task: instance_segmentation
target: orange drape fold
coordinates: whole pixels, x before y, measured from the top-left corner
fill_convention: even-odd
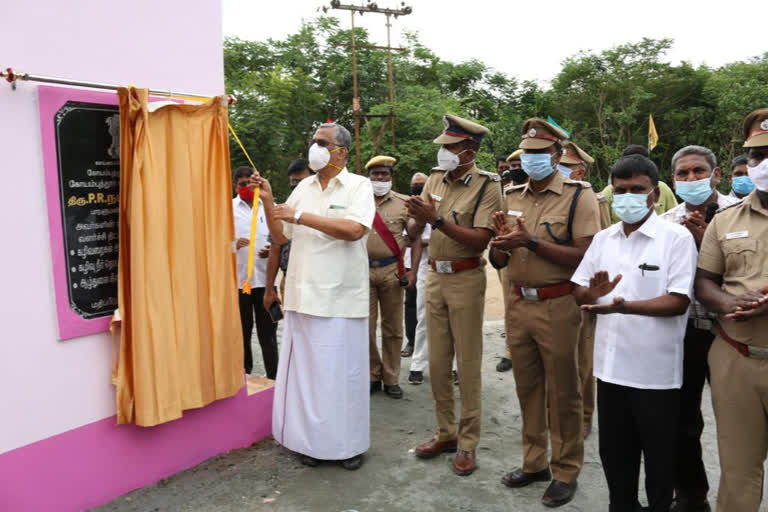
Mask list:
[[[118,365],[112,378],[117,390],[117,422],[149,426],[179,418],[184,410],[203,406],[213,401],[231,396],[243,386],[243,356],[237,297],[236,268],[231,246],[234,236],[231,194],[226,102],[219,96],[202,105],[173,104],[150,112],[148,106],[148,89],[119,89],[121,136],[120,218],[118,286],[119,308],[122,325]]]

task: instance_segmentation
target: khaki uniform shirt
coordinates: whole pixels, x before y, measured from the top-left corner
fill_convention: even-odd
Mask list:
[[[761,203],[755,190],[740,203],[719,212],[711,221],[702,240],[698,265],[700,269],[723,276],[723,290],[732,295],[740,295],[750,291],[758,291],[768,284],[768,210]],[[729,337],[746,344],[768,347],[768,316],[760,316],[744,321],[736,321],[728,320],[721,316],[718,321]]]
[[[385,195],[383,201],[376,206],[376,210],[393,236],[399,247],[402,253],[406,245],[406,239],[404,235],[404,231],[406,227],[408,216],[405,200],[406,196],[390,191]],[[380,259],[387,258],[395,256],[375,229],[371,229],[367,244],[368,255],[370,259]]]
[[[598,201],[598,205],[600,214],[600,220],[601,230],[607,228],[613,224],[611,213],[611,207],[610,203],[606,197],[601,193],[597,193],[596,196]]]
[[[573,240],[593,236],[601,230],[601,216],[596,195],[588,183],[564,179],[559,172],[554,172],[555,176],[546,188],[539,193],[534,192],[529,183],[505,189],[505,205],[508,223],[512,226],[516,226],[516,216],[522,216],[527,230],[542,241],[556,242],[545,229],[548,222],[552,233],[559,238],[568,238],[567,228],[568,216],[576,187],[581,186],[582,191],[577,203],[572,224]],[[520,248],[512,251],[508,264],[504,269],[505,278],[518,285],[529,287],[541,287],[569,281],[577,266],[567,266],[554,263],[539,256],[526,248]]]
[[[486,228],[493,231],[492,214],[501,209],[501,191],[497,183],[500,179],[497,174],[481,170],[474,166],[458,179],[452,179],[452,174],[440,169],[434,169],[426,183],[421,196],[424,201],[429,201],[430,197],[434,200],[438,215],[444,217],[445,221],[469,228]],[[440,230],[433,230],[429,242],[429,255],[431,259],[444,260],[479,257],[483,251],[477,251],[454,240],[446,235]],[[473,213],[481,189],[488,180],[493,181],[485,186],[476,212],[473,219]]]

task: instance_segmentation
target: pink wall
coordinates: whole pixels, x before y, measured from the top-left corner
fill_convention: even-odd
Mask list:
[[[0,202],[0,412],[0,454],[114,415],[114,391],[109,378],[112,354],[111,343],[107,332],[62,342],[58,341],[42,163],[38,111],[34,83],[20,83],[15,92],[4,82],[0,84],[0,165],[4,185]],[[117,2],[113,0],[79,0],[73,3],[56,0],[41,0],[33,2],[0,2],[0,18],[3,22],[3,41],[0,45],[0,65],[31,73],[213,95],[224,91],[220,0],[205,0],[193,3],[183,0]]]

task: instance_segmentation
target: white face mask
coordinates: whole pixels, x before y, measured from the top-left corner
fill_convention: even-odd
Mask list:
[[[440,168],[445,170],[449,172],[454,170],[458,167],[460,162],[459,155],[469,150],[464,150],[457,154],[455,154],[443,147],[438,150],[437,157],[437,161]]]
[[[371,181],[372,186],[374,195],[378,197],[385,195],[391,190],[392,186],[392,180],[384,182],[380,181]]]
[[[325,147],[322,147],[315,143],[310,148],[308,154],[309,168],[316,172],[328,166],[331,158],[330,153],[338,150],[341,148],[337,147],[330,151]],[[342,169],[332,164],[330,165],[340,170]]]
[[[757,166],[753,167],[748,166],[748,173],[749,177],[757,189],[762,192],[768,192],[768,157],[760,162]]]
[[[309,168],[316,172],[326,167],[330,160],[330,153],[327,148],[319,146],[318,144],[314,143],[310,148],[308,154]]]

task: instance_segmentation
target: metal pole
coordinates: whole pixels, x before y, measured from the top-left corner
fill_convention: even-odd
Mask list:
[[[354,19],[355,11],[351,11],[351,33],[352,53],[353,75],[353,106],[355,137],[355,150],[356,154],[355,158],[356,166],[356,173],[360,173],[361,168],[360,157],[360,144],[359,127],[360,129],[359,114],[360,106],[358,94],[358,80],[357,73],[356,52],[355,29]]]
[[[44,83],[48,83],[109,90],[115,90],[126,86],[97,82],[92,82],[39,75],[16,71],[12,68],[8,68],[0,72],[0,78],[7,81],[13,86],[16,81],[32,81]],[[170,90],[162,90],[150,89],[148,93],[158,96],[167,96],[169,97],[182,96],[207,100],[213,97],[181,92],[174,92]],[[231,100],[235,100],[232,95]]]
[[[392,56],[390,37],[390,29],[391,25],[390,20],[390,15],[388,12],[386,16],[387,37],[388,57],[388,78],[389,90],[390,112],[390,124],[392,147],[393,151],[395,148],[394,104],[393,85]]]

